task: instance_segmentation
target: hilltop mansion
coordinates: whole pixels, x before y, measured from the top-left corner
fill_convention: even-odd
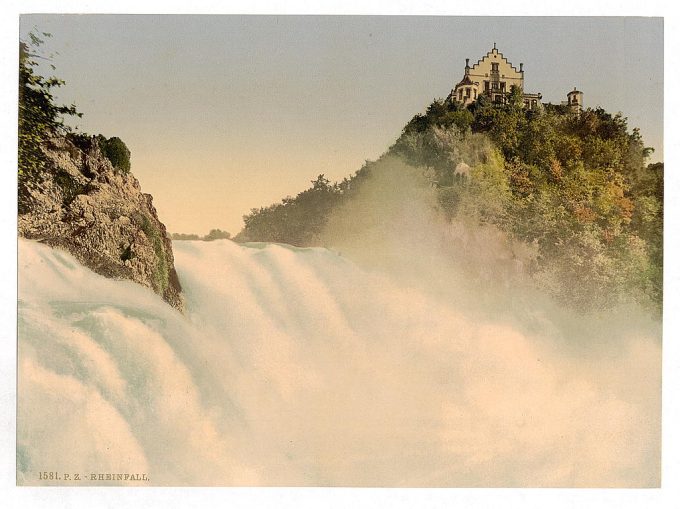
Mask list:
[[[466,106],[474,102],[481,95],[487,96],[495,103],[502,104],[506,103],[512,86],[517,86],[523,93],[524,108],[533,110],[541,107],[542,94],[538,93],[529,93],[524,90],[524,76],[523,63],[519,63],[519,69],[515,68],[502,53],[498,51],[494,42],[493,49],[471,67],[469,63],[470,58],[466,59],[465,73],[463,79],[454,87],[448,98]],[[583,104],[583,93],[575,89],[567,94],[567,101],[562,103],[568,105],[576,112],[581,111]]]

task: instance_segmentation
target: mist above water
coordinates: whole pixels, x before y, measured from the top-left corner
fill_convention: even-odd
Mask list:
[[[68,254],[20,239],[18,470],[20,484],[38,484],[39,470],[91,473],[144,472],[153,485],[363,486],[658,486],[660,481],[660,393],[661,327],[658,321],[633,307],[583,315],[555,304],[532,285],[525,272],[533,249],[513,242],[491,227],[474,227],[462,221],[444,222],[438,215],[434,193],[418,170],[389,159],[377,168],[349,205],[332,216],[321,240],[331,248],[300,249],[274,244],[239,245],[227,240],[174,243],[176,266],[188,304],[184,317],[150,291],[130,282],[107,280],[82,267]]]

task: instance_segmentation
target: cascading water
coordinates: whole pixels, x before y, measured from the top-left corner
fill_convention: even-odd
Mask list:
[[[229,241],[174,243],[176,265],[188,303],[183,316],[149,290],[129,282],[104,279],[79,265],[71,256],[31,241],[19,240],[18,467],[20,484],[39,484],[38,471],[89,473],[146,473],[150,485],[427,486],[658,486],[660,478],[660,325],[650,318],[614,311],[580,324],[578,316],[525,300],[520,314],[512,306],[496,307],[471,295],[463,302],[441,286],[445,273],[419,283],[392,270],[358,262],[350,253],[267,244],[239,245]],[[126,481],[86,480],[53,484],[127,484]]]

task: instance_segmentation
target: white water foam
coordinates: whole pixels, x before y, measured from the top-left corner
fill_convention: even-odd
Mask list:
[[[438,291],[356,263],[326,248],[301,249],[269,244],[238,245],[229,241],[174,243],[177,269],[188,301],[186,317],[168,306],[150,291],[130,282],[107,280],[80,266],[71,256],[31,241],[19,240],[19,356],[18,467],[20,484],[39,484],[38,471],[94,473],[146,472],[152,485],[405,486],[658,486],[660,481],[660,326],[652,320],[613,314],[579,324],[579,318],[536,305],[531,320],[478,305],[472,296],[464,307]]]

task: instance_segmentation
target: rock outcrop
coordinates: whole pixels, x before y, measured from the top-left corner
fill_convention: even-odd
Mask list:
[[[42,172],[25,180],[20,190],[18,225],[19,235],[67,250],[86,266],[100,274],[112,278],[129,279],[152,289],[171,305],[181,311],[183,307],[181,288],[175,269],[171,242],[153,204],[151,195],[142,193],[139,183],[133,175],[116,169],[102,152],[96,139],[55,137],[43,146],[46,165]]]

